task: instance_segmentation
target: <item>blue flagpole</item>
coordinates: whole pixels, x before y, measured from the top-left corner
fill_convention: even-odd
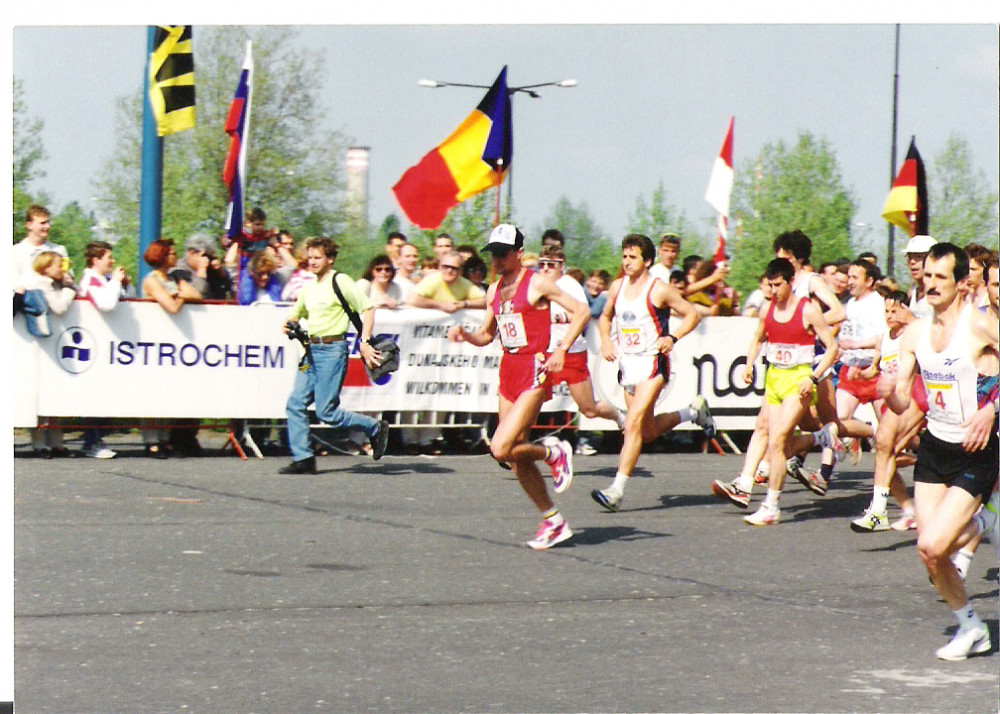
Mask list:
[[[141,171],[139,231],[139,243],[137,257],[136,276],[137,290],[143,279],[151,270],[142,257],[147,247],[160,237],[162,214],[162,182],[163,140],[157,134],[156,121],[149,103],[149,59],[154,48],[156,28],[151,25],[148,29],[146,65],[143,82],[143,125]]]

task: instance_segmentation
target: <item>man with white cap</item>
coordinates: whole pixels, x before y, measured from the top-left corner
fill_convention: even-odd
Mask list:
[[[493,268],[499,279],[489,286],[486,297],[487,309],[481,326],[473,333],[457,325],[448,330],[448,340],[488,346],[498,334],[504,351],[499,370],[499,422],[490,444],[492,455],[499,461],[509,463],[523,489],[542,514],[543,519],[533,539],[526,544],[537,551],[547,549],[572,537],[572,532],[552,500],[535,462],[542,460],[551,467],[556,494],[565,491],[572,479],[572,449],[567,442],[558,440],[542,445],[530,442],[530,431],[543,405],[552,395],[552,381],[548,376],[563,369],[566,351],[584,328],[590,316],[588,307],[565,293],[549,278],[522,266],[524,236],[514,225],[500,224],[492,232],[484,250],[491,253]],[[550,302],[564,308],[570,317],[566,333],[561,343],[549,355],[550,327]]]
[[[910,309],[916,319],[927,317],[933,312],[933,308],[928,303],[925,294],[925,287],[922,280],[924,260],[931,247],[938,242],[930,235],[916,235],[910,239],[903,251],[907,261],[907,267],[910,273],[912,285],[909,291]]]

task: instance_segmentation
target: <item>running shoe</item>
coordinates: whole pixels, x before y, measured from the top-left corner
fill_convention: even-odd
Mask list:
[[[994,515],[992,522],[992,526],[985,535],[995,547],[1000,548],[1000,491],[994,490],[990,498],[985,507],[989,511]]]
[[[769,462],[765,461],[761,461],[755,473],[754,480],[754,484],[766,484],[769,480]]]
[[[866,509],[862,516],[852,521],[850,526],[853,531],[861,533],[884,531],[889,529],[888,516],[886,512],[878,513],[870,509]]]
[[[597,489],[591,490],[591,496],[597,503],[610,512],[618,512],[623,496],[614,492],[609,488],[603,490]]]
[[[704,430],[706,438],[713,439],[716,434],[716,426],[708,405],[704,397],[697,395],[690,405],[691,409],[695,414],[693,422]]]
[[[588,443],[578,443],[575,452],[578,455],[593,455],[597,453],[597,449]]]
[[[737,484],[738,479],[728,483],[718,480],[714,480],[712,484],[712,492],[719,498],[723,500],[728,500],[737,506],[744,509],[748,508],[750,500],[751,494],[739,488]]]
[[[983,654],[992,650],[988,628],[960,628],[949,643],[936,651],[936,656],[940,659],[948,661],[959,661],[967,659],[970,655]]]
[[[527,542],[526,545],[535,550],[544,550],[568,539],[573,535],[573,533],[565,520],[555,524],[550,518],[542,521],[537,530],[534,539]]]
[[[897,531],[916,530],[916,522],[915,515],[903,513],[904,515],[892,523],[890,527],[893,530]]]
[[[780,520],[780,508],[763,504],[762,503],[758,510],[753,514],[744,517],[744,521],[750,525],[759,526],[777,525]]]
[[[803,485],[815,494],[823,497],[827,493],[828,487],[828,482],[824,478],[819,471],[816,471],[800,468],[795,471],[797,472],[790,474],[795,478]]]
[[[572,460],[573,450],[570,444],[555,437],[551,436],[545,438],[542,443],[548,448],[551,460],[545,460],[550,467],[554,483],[554,490],[557,494],[565,491],[571,484],[573,477],[573,471]]]
[[[390,428],[388,422],[384,420],[380,420],[376,426],[376,430],[370,439],[372,450],[372,456],[373,460],[379,460],[385,453],[387,448]]]
[[[820,443],[822,447],[832,449],[834,453],[835,461],[839,462],[843,460],[845,455],[845,449],[843,444],[838,435],[838,429],[835,423],[831,422],[823,426],[819,433],[820,435]]]

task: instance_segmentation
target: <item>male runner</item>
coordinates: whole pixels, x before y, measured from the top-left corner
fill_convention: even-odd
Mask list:
[[[921,438],[914,475],[919,554],[936,589],[955,615],[960,627],[950,642],[936,651],[938,659],[959,660],[991,650],[989,630],[971,608],[963,581],[949,556],[976,536],[995,528],[997,514],[997,496],[994,490],[997,478],[998,446],[994,402],[981,403],[978,394],[979,374],[995,374],[1000,343],[996,320],[960,300],[960,286],[968,274],[968,257],[962,249],[948,242],[931,245],[924,263],[923,283],[933,314],[908,326],[901,341],[898,377],[894,386],[889,378],[879,384],[889,407],[898,414],[904,413],[910,401],[910,392],[915,372],[919,369],[928,397],[928,428]],[[992,493],[987,509],[978,506]]]
[[[700,320],[699,315],[674,287],[648,274],[656,255],[655,248],[647,235],[629,234],[621,242],[623,277],[616,279],[610,287],[607,301],[598,322],[603,358],[608,361],[619,359],[619,382],[625,391],[627,410],[624,427],[624,441],[614,482],[606,489],[594,489],[591,494],[595,501],[611,513],[619,510],[626,483],[638,459],[643,442],[651,441],[685,421],[692,421],[704,430],[708,439],[715,436],[715,426],[704,397],[698,396],[688,408],[654,416],[655,403],[669,377],[669,354],[681,338],[693,330]],[[683,318],[674,335],[667,331],[667,326],[671,309]],[[617,350],[610,337],[611,317],[616,320]]]
[[[570,486],[572,478],[572,449],[565,440],[543,446],[530,442],[530,431],[544,402],[551,397],[552,383],[549,375],[563,369],[566,351],[583,329],[590,317],[587,305],[571,298],[546,277],[522,266],[524,235],[511,224],[499,224],[492,232],[484,250],[491,252],[493,268],[499,279],[487,289],[487,308],[482,325],[473,333],[459,326],[450,328],[447,339],[483,347],[490,344],[498,333],[504,350],[499,371],[499,422],[490,444],[493,458],[510,464],[522,488],[541,512],[543,519],[533,539],[526,544],[537,551],[547,549],[573,536],[570,527],[554,504],[535,462],[542,459],[552,470],[555,492],[560,493]],[[564,341],[548,354],[550,330],[550,302],[561,306],[570,316]]]
[[[842,451],[835,424],[829,423],[813,435],[791,436],[792,432],[815,401],[816,386],[820,376],[833,365],[837,352],[833,334],[816,305],[810,300],[793,294],[792,283],[794,268],[791,262],[783,258],[777,258],[768,264],[765,274],[772,291],[772,299],[750,343],[743,375],[744,380],[748,385],[754,382],[754,365],[763,342],[767,343],[768,367],[765,378],[765,401],[768,406],[767,451],[770,468],[768,494],[758,510],[743,520],[752,525],[777,525],[780,520],[779,498],[784,483],[786,457],[818,444],[833,451]],[[818,363],[813,369],[815,345],[818,336],[826,350]]]

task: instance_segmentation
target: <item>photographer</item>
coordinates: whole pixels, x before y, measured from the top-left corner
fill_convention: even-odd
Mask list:
[[[316,474],[316,461],[309,443],[309,418],[307,410],[310,403],[314,403],[316,417],[333,428],[362,429],[371,441],[374,459],[379,459],[385,453],[389,429],[388,423],[341,409],[339,393],[347,370],[348,344],[345,338],[349,325],[349,318],[334,287],[334,279],[346,300],[361,317],[362,327],[359,337],[359,353],[370,368],[379,364],[382,355],[369,344],[374,318],[374,311],[370,300],[356,289],[354,279],[332,270],[339,247],[330,238],[310,238],[306,245],[307,267],[317,278],[303,287],[283,329],[286,334],[293,334],[299,326],[299,320],[308,319],[309,329],[308,364],[297,372],[293,388],[286,405],[289,445],[293,459],[292,463],[279,470],[283,474]]]

